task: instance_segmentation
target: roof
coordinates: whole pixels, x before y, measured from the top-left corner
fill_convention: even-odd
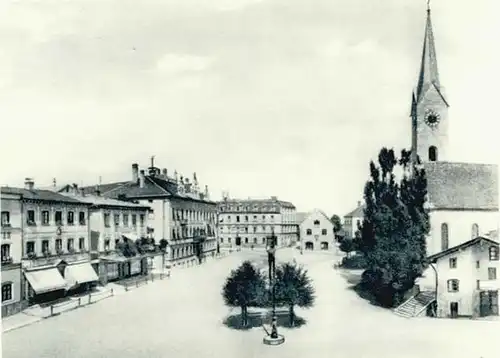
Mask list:
[[[48,190],[34,189],[30,190],[22,188],[8,187],[1,187],[1,192],[7,194],[13,194],[22,195],[23,199],[32,200],[43,201],[60,202],[70,204],[80,204],[89,205],[86,203],[84,203],[73,198]]]
[[[447,162],[429,162],[424,164],[424,168],[426,172],[429,203],[431,208],[436,209],[453,209],[498,210],[498,168],[496,165],[484,164]]]
[[[498,246],[499,244],[498,242],[484,237],[480,236],[476,238],[468,241],[461,244],[435,254],[428,257],[427,260],[431,262],[434,262],[439,259],[454,253],[458,251],[484,242],[489,244]]]
[[[296,223],[299,224],[300,224],[307,218],[308,214],[307,212],[296,212]]]
[[[230,204],[253,205],[258,204],[271,204],[276,203],[280,205],[281,206],[295,208],[295,205],[292,203],[287,201],[279,200],[275,197],[270,197],[272,198],[255,199],[251,198],[247,199],[226,199],[219,202],[218,201],[218,205]]]
[[[99,196],[91,195],[86,195],[84,196],[72,194],[60,194],[68,197],[73,198],[81,202],[92,204],[96,206],[123,207],[151,210],[152,209],[148,206],[135,203],[127,201],[117,200],[116,199]]]
[[[359,204],[354,210],[343,216],[346,217],[362,217],[364,216],[364,212],[365,206],[364,204]]]
[[[308,218],[315,213],[319,214],[323,216],[333,225],[333,222],[331,222],[330,218],[327,216],[325,212],[319,209],[313,209],[313,210],[307,213],[300,213],[305,215],[301,221],[298,223],[301,223],[307,219]]]

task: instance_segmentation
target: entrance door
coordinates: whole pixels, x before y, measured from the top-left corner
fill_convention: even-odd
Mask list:
[[[451,302],[450,305],[450,312],[451,318],[457,318],[458,316],[458,302]]]
[[[491,315],[499,316],[498,295],[498,291],[490,291],[489,294],[490,304],[491,310]]]
[[[236,246],[241,246],[241,237],[236,237]]]
[[[311,242],[306,242],[305,247],[306,250],[313,250],[314,248],[314,244]]]
[[[321,249],[324,250],[328,250],[328,242],[321,242]]]
[[[483,317],[494,315],[499,315],[498,300],[498,291],[481,291],[480,294],[480,316]]]

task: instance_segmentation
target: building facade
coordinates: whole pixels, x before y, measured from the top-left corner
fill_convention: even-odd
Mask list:
[[[334,226],[326,214],[318,209],[311,211],[300,224],[300,246],[301,250],[332,250],[335,246],[335,237]]]
[[[344,216],[343,221],[343,231],[346,238],[351,238],[351,239],[355,238],[358,227],[362,224],[363,220],[364,212],[364,206],[361,201],[358,201],[356,208]]]
[[[219,244],[224,247],[266,247],[266,237],[272,236],[273,231],[277,238],[277,245],[282,247],[292,245],[298,241],[298,228],[295,217],[296,209],[292,203],[279,200],[275,197],[268,199],[250,199],[246,200],[232,199],[226,198],[218,204],[218,226]]]
[[[103,196],[126,201],[132,201],[151,208],[153,212],[150,216],[148,230],[149,234],[155,237],[155,241],[167,240],[168,244],[166,251],[167,263],[172,266],[190,266],[204,261],[208,258],[215,257],[217,249],[216,230],[216,203],[210,200],[207,185],[204,191],[200,190],[196,172],[191,180],[178,175],[176,171],[173,177],[169,176],[166,169],[161,170],[154,166],[153,160],[147,174],[144,170],[139,170],[138,164],[132,164],[132,178],[128,181],[108,184],[85,188],[85,193],[95,193],[97,189]]]
[[[498,307],[498,299],[499,281],[497,275],[500,267],[498,242],[482,237],[477,237],[473,239],[429,257],[434,264],[438,273],[437,284],[437,316],[444,318],[471,317],[497,316],[499,312]]]
[[[19,193],[4,192],[2,187],[1,198],[1,267],[2,297],[2,318],[21,311],[25,306],[26,301],[22,300],[23,286],[23,277],[21,268],[22,250],[22,232],[23,228],[22,217],[22,197]]]
[[[22,229],[22,249],[21,264],[24,281],[22,291],[22,298],[30,303],[38,303],[53,300],[72,293],[86,290],[98,280],[90,265],[89,246],[89,205],[79,201],[51,191],[35,189],[33,179],[26,178],[24,188],[2,187],[2,195],[18,195],[20,199],[20,214]]]
[[[154,247],[154,239],[148,231],[148,221],[152,212],[149,206],[104,197],[97,195],[86,194],[84,190],[75,186],[63,189],[64,194],[81,202],[89,204],[90,247],[91,263],[93,268],[98,275],[102,285],[110,281],[129,277],[135,275],[148,273],[148,254],[139,249],[148,244]]]

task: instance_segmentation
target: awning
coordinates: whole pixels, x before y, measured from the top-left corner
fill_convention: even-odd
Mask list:
[[[72,287],[76,285],[89,282],[98,281],[99,279],[95,271],[89,263],[79,263],[81,264],[70,265],[66,266],[65,271],[65,278],[69,285]]]
[[[37,295],[38,294],[62,289],[66,289],[67,285],[66,281],[64,279],[59,272],[57,268],[49,268],[49,269],[34,271],[26,271],[25,276],[31,286]]]

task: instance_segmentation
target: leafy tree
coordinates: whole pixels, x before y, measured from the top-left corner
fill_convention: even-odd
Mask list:
[[[168,241],[164,238],[159,241],[159,246],[161,250],[165,251],[166,248],[168,244]]]
[[[413,287],[416,279],[421,276],[425,268],[426,248],[426,236],[429,231],[429,217],[424,207],[427,193],[425,171],[416,163],[412,163],[410,152],[403,150],[399,159],[395,155],[392,149],[383,148],[379,153],[378,166],[374,163],[370,163],[370,179],[365,185],[364,198],[366,206],[364,218],[361,227],[361,239],[359,243],[359,249],[364,253],[367,263],[367,268],[362,275],[362,285],[371,292],[378,303],[384,306],[395,306],[401,302],[404,292]],[[396,169],[402,172],[401,179],[397,182],[395,173]]]
[[[255,306],[260,306],[264,302],[266,294],[265,280],[259,270],[254,267],[250,261],[245,261],[235,270],[233,270],[227,279],[223,287],[222,294],[224,301],[226,305],[241,308],[241,312],[242,326],[248,326],[248,307]]]
[[[349,257],[349,254],[353,251],[355,251],[355,244],[353,239],[349,237],[344,237],[340,242],[340,249],[341,251],[346,253],[346,257]]]
[[[341,231],[342,229],[341,218],[337,215],[334,214],[330,219],[334,226],[334,233],[337,233]]]
[[[295,264],[285,263],[276,268],[276,279],[275,294],[276,302],[289,307],[289,313],[290,325],[293,327],[295,320],[294,306],[304,307],[312,307],[315,299],[315,291],[307,271],[302,267]]]

